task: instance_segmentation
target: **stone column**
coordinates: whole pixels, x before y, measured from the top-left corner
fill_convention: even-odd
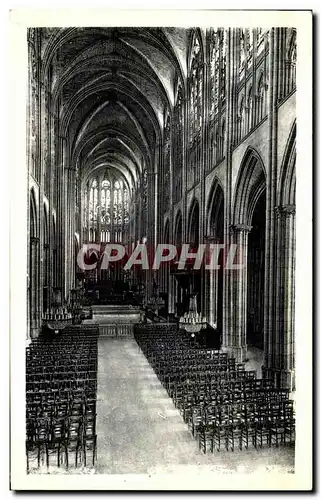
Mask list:
[[[48,89],[47,95],[48,131],[47,129],[48,139],[48,156],[47,165],[49,178],[48,187],[49,190],[48,195],[49,204],[48,217],[48,241],[49,245],[48,256],[48,291],[47,302],[49,308],[52,300],[52,292],[55,282],[54,270],[53,253],[54,248],[53,233],[53,221],[54,191],[55,164],[54,159],[54,120],[52,111],[51,94]]]
[[[225,145],[226,167],[225,204],[224,205],[224,242],[228,249],[230,242],[234,243],[234,232],[231,231],[232,217],[233,198],[232,187],[232,152],[234,144],[236,144],[238,136],[237,107],[237,95],[235,90],[239,80],[239,54],[240,30],[237,28],[229,28],[227,36],[226,97],[226,136]],[[234,297],[232,294],[232,288],[230,284],[230,270],[226,268],[225,263],[223,263],[223,330],[222,334],[223,340],[223,346],[228,346],[233,345],[233,340],[231,337],[233,333]]]
[[[282,45],[281,28],[273,28],[270,30],[269,53],[269,67],[268,71],[269,85],[268,108],[268,152],[267,175],[266,222],[265,245],[265,266],[264,319],[264,357],[263,376],[272,376],[271,367],[276,365],[274,345],[276,333],[276,325],[275,321],[276,313],[276,305],[278,302],[276,283],[278,282],[277,271],[276,250],[278,243],[278,232],[280,228],[276,228],[276,215],[275,211],[277,194],[278,160],[277,154],[278,132],[278,114],[277,105],[279,84],[281,79],[281,70],[280,65],[281,61]]]
[[[33,338],[37,337],[39,332],[39,313],[37,296],[38,278],[39,256],[39,238],[35,237],[30,237],[30,274],[29,278],[30,296],[30,337]]]
[[[206,61],[203,66],[203,89],[202,112],[202,116],[200,152],[202,161],[201,160],[200,177],[200,202],[199,225],[199,237],[198,244],[202,243],[204,240],[206,232],[206,219],[207,215],[206,210],[205,179],[206,174],[207,156],[209,146],[208,142],[209,130],[209,115],[208,111],[209,99],[209,81],[210,77],[209,66]],[[200,299],[200,311],[202,315],[206,315],[207,304],[206,297],[207,279],[204,265],[202,265],[200,272],[200,291],[201,295]]]
[[[65,205],[66,209],[65,228],[65,300],[69,297],[70,290],[75,287],[75,246],[74,242],[75,232],[75,168],[70,166],[64,168],[65,176]]]
[[[124,206],[124,184],[122,181],[121,196],[122,203],[121,210],[121,242],[124,246],[126,244],[125,235],[125,230],[124,219],[125,215]]]
[[[50,244],[45,242],[43,248],[43,267],[44,269],[43,274],[44,272],[43,279],[43,294],[45,287],[47,291],[46,302],[46,309],[48,309],[50,304],[50,283],[51,285],[50,277],[50,273],[49,260],[51,252]],[[43,314],[47,311],[43,310]],[[44,296],[43,298],[43,304],[44,302]]]
[[[187,241],[187,198],[188,188],[188,161],[189,139],[189,100],[187,95],[184,102],[184,151],[183,158],[182,181],[182,212],[181,210],[182,218],[182,226],[181,245]],[[173,238],[174,236],[175,226],[173,222]]]
[[[218,276],[219,270],[215,269],[208,270],[206,275],[207,285],[205,296],[205,301],[206,299],[208,305],[207,312],[207,317],[208,323],[212,326],[217,325],[218,305]],[[207,241],[213,244],[219,244],[220,240],[215,238]]]
[[[91,226],[90,213],[90,200],[91,188],[89,182],[87,182],[84,195],[85,196],[87,197],[87,207],[86,220],[85,225],[86,223],[86,230],[85,234],[87,237],[84,243],[91,242],[90,233]]]
[[[96,243],[100,244],[101,242],[101,213],[102,209],[101,204],[101,197],[102,185],[103,177],[99,175],[98,180],[98,197],[97,201],[98,203],[97,224],[97,228]],[[101,279],[101,275],[100,264],[98,264],[97,269],[97,280],[100,281]]]
[[[285,219],[285,234],[284,261],[284,295],[285,299],[284,312],[284,320],[283,367],[281,375],[281,386],[289,388],[294,391],[295,387],[295,284],[296,232],[295,206],[289,205],[283,207],[283,216]]]
[[[158,195],[158,176],[157,167],[160,156],[159,152],[160,144],[157,147],[157,156],[155,159],[155,171],[148,174],[148,179],[147,198],[148,202],[147,211],[147,218],[146,222],[147,226],[143,229],[147,238],[147,242],[148,258],[151,250],[154,254],[157,243],[157,237],[160,230],[159,215],[157,193]],[[150,269],[144,271],[146,290],[146,300],[149,300],[153,292],[152,287],[154,278],[158,280],[158,274]]]
[[[169,314],[174,314],[175,312],[175,277],[171,274],[170,273],[169,279],[168,298],[168,310]]]
[[[65,274],[65,241],[66,207],[66,195],[65,197],[66,183],[64,165],[66,165],[66,143],[65,138],[60,136],[57,146],[58,146],[57,159],[58,164],[57,171],[57,211],[56,228],[57,250],[57,287],[61,288],[63,298],[65,295],[65,282],[64,278]]]
[[[238,269],[227,269],[227,262],[224,264],[230,290],[230,296],[229,313],[230,317],[229,326],[223,337],[223,348],[234,356],[239,363],[246,359],[247,349],[247,263],[248,241],[248,234],[252,226],[238,224],[231,227],[231,242],[237,245],[235,264],[239,264]]]
[[[294,323],[295,317],[295,205],[284,205],[276,208],[277,245],[276,254],[276,285],[275,294],[276,298],[275,309],[275,323],[274,334],[270,338],[271,343],[270,348],[271,355],[268,359],[268,364],[264,371],[265,375],[274,380],[276,385],[294,390],[295,388],[295,368],[294,337],[295,327]]]
[[[110,242],[114,242],[115,240],[115,236],[114,217],[114,201],[115,203],[114,196],[114,180],[113,182],[111,178],[111,188],[110,211],[110,222],[111,220],[110,227]]]

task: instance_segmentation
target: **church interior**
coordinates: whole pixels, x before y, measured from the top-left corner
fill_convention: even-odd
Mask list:
[[[27,164],[28,168],[28,237],[26,367],[26,465],[28,473],[66,473],[155,474],[159,472],[198,471],[219,472],[269,470],[294,471],[295,426],[295,173],[296,151],[296,29],[287,28],[28,28]],[[219,269],[196,268],[191,263],[180,270],[176,258],[156,270],[135,265],[128,269],[124,265],[136,246],[143,243],[151,253],[160,244],[171,244],[180,250],[184,243],[192,250],[203,244],[237,245],[246,264],[238,269],[226,268],[222,251]],[[103,267],[101,256],[108,244],[117,244],[125,249],[123,258]],[[86,269],[79,265],[83,247],[96,250],[86,252]]]

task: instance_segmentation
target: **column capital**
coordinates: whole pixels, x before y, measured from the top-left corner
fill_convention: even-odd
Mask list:
[[[216,244],[220,242],[220,238],[217,237],[212,235],[205,235],[204,238],[204,242],[207,243],[212,244]]]
[[[233,232],[245,232],[247,233],[251,231],[252,227],[252,226],[244,224],[235,224],[230,226],[230,231]]]
[[[287,215],[295,215],[296,211],[296,209],[295,205],[286,205],[282,206],[282,212]]]
[[[76,172],[76,166],[65,166],[64,169],[66,171]]]
[[[31,237],[30,239],[30,243],[34,246],[36,246],[39,242],[39,238],[37,237]]]
[[[296,209],[295,205],[282,205],[280,206],[276,206],[274,210],[277,217],[282,217],[280,216],[286,217],[290,217],[291,215],[295,215],[296,211]]]

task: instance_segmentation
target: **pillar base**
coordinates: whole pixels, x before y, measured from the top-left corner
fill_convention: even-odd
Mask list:
[[[262,366],[262,377],[271,380],[273,380],[275,387],[279,388],[288,389],[291,391],[295,391],[295,370],[277,369],[269,368]]]
[[[237,363],[241,363],[246,361],[247,359],[247,345],[239,347],[231,346],[227,346],[223,345],[222,348],[223,352],[228,352],[229,356],[235,358]]]
[[[35,339],[33,338],[38,338],[40,334],[41,330],[41,328],[39,327],[35,327],[30,329],[30,340]]]
[[[281,387],[290,389],[291,392],[295,391],[295,370],[282,370],[281,373]]]

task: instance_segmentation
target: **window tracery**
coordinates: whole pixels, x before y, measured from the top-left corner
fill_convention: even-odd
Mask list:
[[[227,30],[220,28],[212,32],[211,41],[210,66],[211,96],[211,114],[217,113],[219,107],[224,101],[226,94],[226,63],[227,41]]]
[[[175,203],[181,199],[182,195],[182,180],[183,158],[183,125],[184,121],[183,110],[183,94],[181,85],[179,85],[177,94],[177,98],[174,111],[174,168],[173,166],[174,174],[174,197]]]
[[[203,69],[201,48],[197,35],[194,40],[191,57],[191,63],[189,79],[190,83],[190,140],[192,140],[196,134],[200,133],[202,122],[202,112],[203,90]]]
[[[89,204],[87,208],[87,196],[85,192],[84,200],[85,222],[88,219],[90,227],[88,232],[91,242],[97,229],[100,224],[101,230],[101,241],[106,242],[113,241],[113,238],[118,241],[122,241],[122,233],[125,229],[129,221],[129,191],[126,183],[121,177],[117,177],[112,173],[107,170],[99,182],[98,178],[93,179],[90,185]],[[98,198],[100,192],[100,201]]]
[[[164,205],[165,211],[169,209],[170,197],[170,191],[169,187],[170,183],[170,172],[171,150],[171,127],[170,116],[168,115],[166,119],[164,134],[164,183],[163,187],[164,199]]]

